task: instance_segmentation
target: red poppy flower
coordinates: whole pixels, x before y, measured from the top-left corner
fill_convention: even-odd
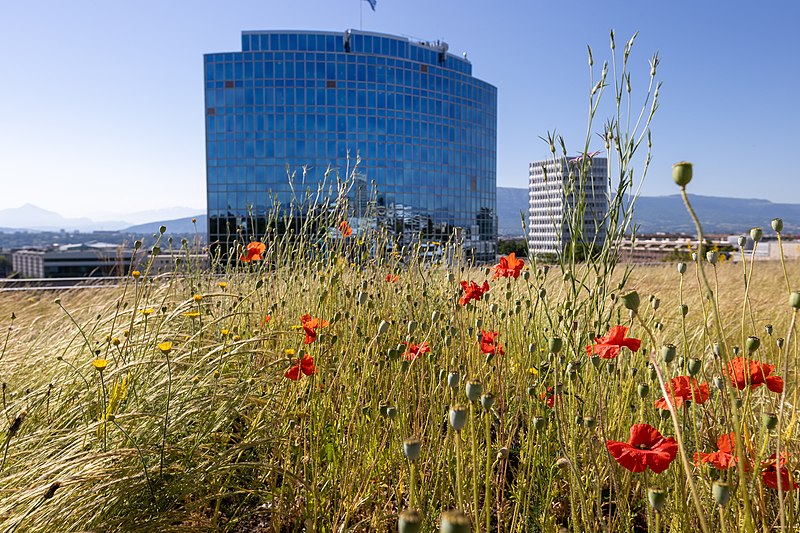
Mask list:
[[[555,404],[560,398],[560,394],[556,394],[553,387],[547,387],[546,392],[540,394],[541,400],[545,402],[548,408],[554,408]]]
[[[388,274],[385,279],[387,283],[394,283],[398,281],[400,276],[392,274]]]
[[[765,485],[769,487],[777,490],[778,486],[778,475],[780,475],[781,487],[784,491],[797,489],[800,485],[794,480],[794,476],[790,474],[789,469],[785,466],[786,460],[785,454],[781,454],[780,460],[776,461],[776,455],[772,454],[767,462],[762,464],[762,479]]]
[[[616,358],[619,354],[622,347],[626,347],[635,352],[639,350],[641,343],[639,339],[625,337],[628,327],[618,325],[611,328],[605,337],[595,337],[593,345],[586,346],[586,351],[589,356],[597,355],[602,358],[607,359]]]
[[[271,315],[266,315],[262,318],[261,323],[261,325],[264,326],[268,324],[271,320]]]
[[[504,350],[502,346],[497,343],[498,332],[494,332],[482,330],[481,332],[480,349],[482,353],[489,355],[504,355]]]
[[[468,302],[472,300],[480,300],[483,294],[489,291],[489,286],[487,280],[480,286],[472,281],[461,281],[460,283],[464,293],[458,302],[462,305],[467,305]]]
[[[494,280],[503,277],[507,278],[509,277],[518,278],[524,265],[524,261],[520,259],[517,259],[514,252],[511,252],[508,256],[500,258],[498,264],[492,267],[494,271]]]
[[[680,408],[686,401],[693,401],[696,403],[701,404],[708,400],[709,396],[709,387],[708,383],[699,384],[695,378],[687,376],[679,376],[672,379],[665,384],[674,408]],[[668,409],[666,399],[663,397],[655,401],[655,407],[664,410]]]
[[[345,220],[340,223],[338,228],[343,237],[347,237],[351,235],[352,235],[353,231],[351,227],[347,221]]]
[[[748,385],[752,389],[766,383],[768,390],[777,393],[782,393],[784,388],[784,382],[782,378],[771,375],[776,366],[740,357],[736,357],[729,363],[729,372],[730,378],[734,386],[740,390],[744,390]]]
[[[660,473],[666,470],[677,455],[678,447],[677,442],[671,437],[663,437],[657,429],[647,424],[634,424],[630,430],[630,439],[626,442],[621,442],[608,440],[605,445],[612,456],[620,465],[634,473],[643,472],[647,467],[656,473]]]
[[[430,352],[430,348],[427,342],[423,342],[418,345],[416,344],[406,342],[402,342],[402,344],[406,345],[406,349],[402,356],[406,361],[412,361],[416,359],[423,354]]]
[[[297,360],[297,363],[284,373],[284,377],[294,381],[296,381],[301,377],[301,373],[307,376],[309,376],[316,373],[316,368],[313,357],[306,353],[302,358]]]
[[[732,467],[736,464],[737,459],[734,453],[735,440],[734,433],[732,432],[721,436],[717,439],[717,451],[709,453],[696,452],[693,457],[696,464],[706,463],[711,465],[720,470],[724,470]]]
[[[266,245],[263,242],[253,241],[248,244],[246,248],[245,253],[239,258],[243,262],[249,262],[263,259],[263,255],[266,249]]]
[[[326,328],[329,324],[328,321],[317,318],[313,318],[308,314],[301,316],[301,323],[305,333],[304,344],[311,344],[317,339],[317,328]]]

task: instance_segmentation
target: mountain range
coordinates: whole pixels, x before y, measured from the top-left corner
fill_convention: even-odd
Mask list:
[[[743,199],[689,194],[689,198],[697,214],[706,233],[731,234],[741,234],[753,227],[762,227],[766,234],[770,232],[770,223],[773,218],[782,218],[784,222],[784,233],[800,233],[800,204],[775,203],[761,199]],[[694,233],[695,227],[679,194],[664,196],[639,196],[634,205],[634,222],[637,226],[637,233]],[[523,236],[520,212],[527,218],[528,202],[528,190],[524,188],[497,187],[497,207],[500,237]]]
[[[118,220],[94,221],[88,218],[68,218],[29,203],[21,207],[0,210],[0,232],[37,231],[90,231],[103,230],[145,234],[157,232],[160,225],[165,225],[171,233],[205,233],[207,225],[206,215],[201,209],[186,207],[174,207],[120,215]],[[761,199],[743,199],[689,194],[690,199],[707,233],[736,234],[746,232],[752,227],[761,227],[768,233],[772,218],[781,217],[784,221],[784,233],[800,233],[800,204],[775,203]],[[694,233],[694,226],[678,194],[666,196],[641,196],[635,201],[634,218],[638,233]],[[524,236],[523,219],[527,224],[528,192],[526,188],[497,187],[497,208],[500,237],[520,237]]]

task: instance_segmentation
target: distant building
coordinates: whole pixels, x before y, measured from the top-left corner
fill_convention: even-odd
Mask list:
[[[363,177],[350,192],[351,218],[364,220],[360,213],[369,210],[373,219],[400,245],[446,241],[460,228],[466,257],[484,261],[495,260],[497,231],[496,201],[497,89],[472,75],[472,65],[465,56],[450,54],[446,42],[419,42],[392,35],[349,30],[342,32],[314,31],[243,31],[241,51],[204,55],[204,73],[209,243],[227,248],[239,233],[246,238],[262,238],[266,232],[267,217],[277,202],[282,208],[296,201],[296,194],[321,185],[328,166],[343,178],[359,154],[359,172]],[[296,174],[294,185],[288,174]]]
[[[12,270],[24,278],[67,278],[124,276],[134,269],[145,270],[150,263],[150,272],[154,275],[179,270],[183,267],[199,268],[204,269],[210,266],[209,254],[163,253],[153,257],[141,251],[135,254],[133,249],[113,244],[93,242],[92,243],[74,244],[46,248],[17,250],[12,253]],[[135,267],[130,266],[135,259]]]
[[[606,235],[606,218],[608,210],[608,189],[607,158],[588,155],[574,158],[560,157],[529,163],[529,212],[528,239],[530,253],[537,256],[560,254],[568,242],[577,237],[587,247],[603,245]],[[579,179],[581,168],[586,163],[586,174],[584,179]],[[582,235],[573,235],[573,231],[580,231]]]

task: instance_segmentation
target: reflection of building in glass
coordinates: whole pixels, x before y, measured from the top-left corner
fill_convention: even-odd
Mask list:
[[[607,158],[590,155],[586,157],[568,158],[564,157],[532,162],[529,167],[529,220],[528,239],[530,252],[537,255],[548,254],[559,254],[567,243],[578,238],[585,247],[602,246],[606,236],[606,218],[608,210],[608,193]],[[585,168],[584,176],[581,168]]]
[[[431,240],[446,240],[460,226],[465,253],[480,260],[493,260],[496,248],[496,87],[473,77],[471,62],[448,53],[446,43],[415,42],[395,36],[349,30],[343,33],[294,31],[243,32],[241,52],[205,55],[205,80],[209,241],[226,245],[239,226],[247,236],[260,237],[266,227],[265,217],[276,201],[284,205],[292,202],[294,190],[318,187],[329,165],[343,178],[358,153],[358,176],[348,195],[354,218],[370,211],[401,244]],[[288,174],[296,175],[293,190]]]

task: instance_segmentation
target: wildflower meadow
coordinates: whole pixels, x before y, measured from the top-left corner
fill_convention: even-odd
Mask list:
[[[605,241],[582,242],[582,203],[566,223],[575,237],[552,262],[506,255],[490,266],[470,263],[457,234],[432,261],[420,244],[401,245],[385,227],[360,225],[348,214],[346,178],[298,202],[324,206],[288,225],[286,209],[275,209],[267,226],[287,229],[255,236],[232,228],[235,247],[216,249],[210,271],[179,259],[173,272],[131,271],[121,287],[0,293],[2,410],[0,425],[0,527],[5,531],[306,531],[495,532],[565,531],[716,532],[794,531],[800,528],[796,317],[800,304],[800,266],[790,262],[755,262],[749,254],[722,264],[712,250],[690,262],[635,267],[619,262],[623,236],[630,235],[636,194],[651,161],[650,124],[658,106],[657,56],[652,56],[646,90],[638,98],[631,87],[628,61],[634,39],[618,51],[612,34],[611,58],[591,80],[588,133],[580,154],[601,138],[611,173]],[[703,242],[702,228],[685,193],[695,177],[690,163],[677,163],[671,175]],[[195,245],[167,242],[163,229],[150,247],[137,242],[137,253],[154,257],[168,247],[190,258]],[[582,184],[592,157],[574,159],[570,195],[586,196]],[[605,93],[612,92],[610,117],[596,133],[594,122]],[[568,157],[564,140],[552,133],[545,138],[553,157]],[[649,179],[671,179],[669,165],[658,165]],[[763,225],[781,239],[781,219]],[[756,247],[768,229],[752,229]]]

